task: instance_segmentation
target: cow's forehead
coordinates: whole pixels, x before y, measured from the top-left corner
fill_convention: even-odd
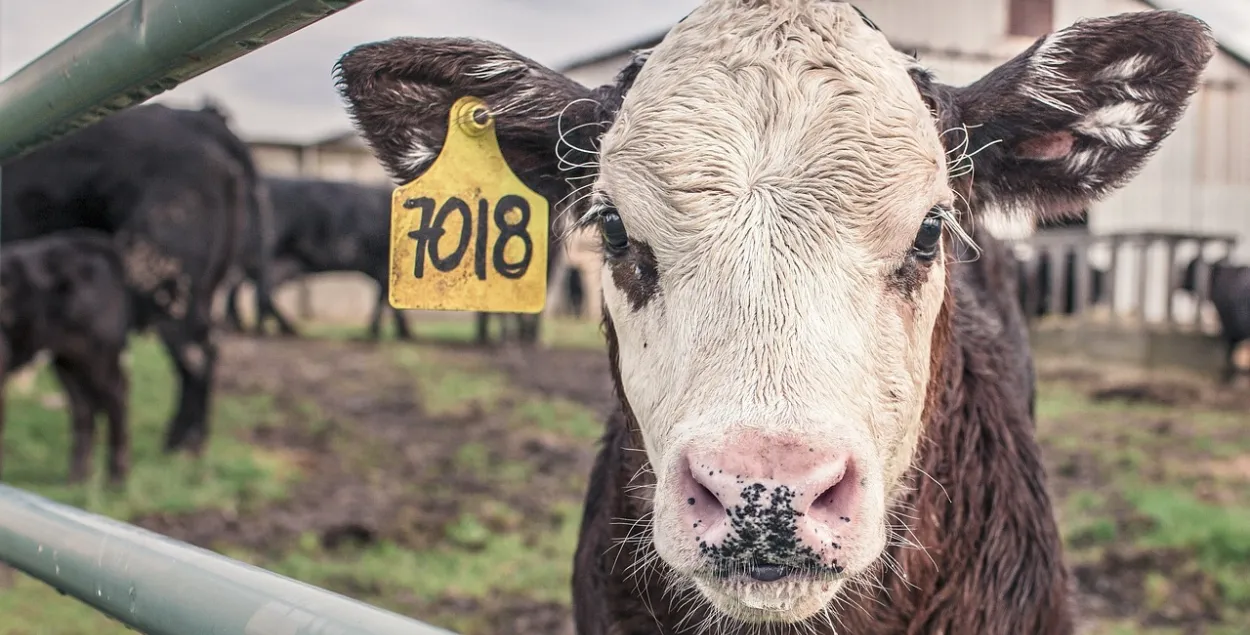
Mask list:
[[[603,189],[664,199],[662,204],[680,209],[683,192],[694,191],[703,202],[710,195],[738,196],[761,183],[783,183],[789,194],[801,189],[813,198],[862,197],[876,202],[822,200],[818,203],[843,208],[857,205],[867,213],[882,203],[911,208],[903,199],[933,197],[938,182],[944,182],[944,157],[936,126],[910,74],[911,58],[893,49],[886,38],[849,3],[808,0],[743,1],[710,0],[681,21],[647,57],[627,93],[615,123],[602,140]],[[696,213],[701,201],[689,200]]]

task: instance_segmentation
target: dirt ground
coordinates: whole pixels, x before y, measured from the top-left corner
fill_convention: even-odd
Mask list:
[[[337,340],[254,339],[236,336],[225,339],[219,381],[223,392],[270,394],[284,414],[278,423],[255,430],[254,443],[285,452],[306,474],[288,498],[276,504],[241,506],[239,511],[150,515],[137,521],[147,528],[205,547],[280,554],[312,536],[329,553],[383,541],[416,550],[430,549],[453,539],[453,524],[468,511],[484,518],[488,529],[514,531],[535,539],[560,524],[554,503],[578,506],[592,458],[593,441],[515,425],[493,396],[460,409],[433,408],[428,386],[417,386],[383,345]],[[1185,633],[1202,633],[1221,618],[1214,580],[1188,564],[1193,557],[1182,550],[1111,546],[1073,565],[1084,614],[1097,618],[1142,617],[1140,624],[1173,626]],[[462,345],[433,346],[434,374],[492,368],[519,392],[566,399],[603,415],[613,402],[605,354],[595,350],[482,350]],[[486,632],[525,634],[571,633],[567,603],[532,600],[518,595],[494,594],[487,598],[447,596],[434,601],[397,600],[398,610],[423,618],[454,613],[482,615]],[[1111,381],[1069,369],[1042,371],[1042,380],[1083,386],[1088,399],[1168,405],[1186,403],[1229,412],[1250,412],[1250,392],[1219,391],[1186,383]],[[1051,487],[1059,500],[1110,482],[1101,458],[1077,447],[1044,440],[1050,466]],[[523,478],[491,476],[456,459],[461,448],[484,446],[488,464],[524,463],[532,467]],[[1161,438],[1189,434],[1186,420],[1157,416],[1132,423]],[[1170,597],[1155,607],[1147,579],[1152,572],[1176,576]],[[1129,504],[1114,508],[1116,522],[1129,532],[1140,520]],[[330,587],[349,595],[372,595],[347,576]],[[506,501],[508,511],[491,517],[491,501]],[[1071,433],[1057,416],[1055,435]],[[1227,468],[1249,471],[1250,461]],[[514,391],[497,399],[516,399]]]
[[[315,535],[326,551],[382,541],[417,551],[446,542],[450,527],[467,512],[480,512],[485,501],[505,500],[509,509],[486,528],[534,534],[552,531],[561,520],[553,514],[554,503],[579,504],[593,457],[594,444],[539,430],[520,430],[501,414],[508,403],[472,404],[462,412],[430,414],[409,374],[396,369],[394,360],[376,345],[355,341],[230,338],[223,342],[219,385],[222,391],[270,394],[288,415],[282,425],[256,429],[254,442],[289,453],[307,474],[286,501],[231,514],[215,510],[184,515],[154,515],[140,519],[136,524],[190,543],[216,549],[236,547],[276,555],[292,548],[305,536]],[[520,392],[567,399],[605,414],[612,400],[606,357],[598,351],[481,349],[461,344],[443,344],[437,354],[443,368],[495,368]],[[479,598],[448,598],[433,607],[414,602],[408,611],[414,616],[457,612],[487,615],[493,632],[551,634],[572,629],[566,606],[504,596],[485,602]],[[459,448],[484,445],[492,463],[523,462],[534,467],[522,483],[490,478],[456,460]],[[344,579],[338,591],[354,596],[353,582]],[[316,408],[300,407],[312,398]]]

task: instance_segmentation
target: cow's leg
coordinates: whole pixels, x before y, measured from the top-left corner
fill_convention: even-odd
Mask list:
[[[1226,342],[1226,351],[1224,367],[1221,374],[1221,379],[1222,383],[1229,385],[1233,384],[1238,374],[1236,364],[1236,353],[1238,346],[1238,342],[1229,338]]]
[[[516,317],[518,324],[518,338],[523,345],[530,347],[537,345],[541,329],[542,313],[530,315],[528,314],[518,314]]]
[[[277,307],[272,298],[272,290],[274,286],[270,281],[271,275],[265,274],[257,277],[263,279],[256,282],[256,299],[258,319],[257,324],[257,334],[264,334],[263,322],[265,317],[272,317],[276,323],[281,334],[287,336],[295,336],[297,332],[288,320]]]
[[[379,292],[372,310],[368,332],[368,339],[375,341],[379,340],[381,335],[381,324],[384,307],[386,306],[385,288],[379,286]]]
[[[228,289],[225,302],[226,324],[232,330],[241,332],[245,330],[241,317],[239,313],[238,298],[243,281],[243,278],[237,281]]]
[[[412,336],[407,319],[407,315],[400,309],[390,307],[390,311],[393,317],[395,323],[396,339],[408,341],[412,339]]]
[[[164,448],[167,453],[186,450],[196,454],[201,453],[208,434],[208,421],[210,396],[217,357],[216,345],[212,342],[207,324],[202,320],[189,316],[186,320],[165,322],[158,325],[158,331],[176,369],[180,386],[177,411],[167,426]]]
[[[263,307],[258,307],[258,311],[262,310],[274,319],[278,326],[280,333],[285,336],[297,336],[298,332],[293,326],[291,321],[279,310],[273,299],[273,293],[283,284],[298,277],[303,271],[297,263],[287,259],[275,259],[267,270],[264,283],[265,289],[263,295],[259,290],[257,295],[258,303],[263,301]],[[262,283],[258,282],[258,288]]]
[[[476,333],[475,340],[477,345],[484,346],[489,343],[489,322],[490,314],[488,313],[480,312],[475,315],[476,321]]]
[[[95,429],[95,401],[89,388],[90,382],[90,373],[80,364],[72,363],[65,359],[59,358],[53,361],[54,370],[66,393],[70,407],[71,423],[71,442],[69,476],[70,483],[80,483],[90,475]]]
[[[119,485],[125,481],[130,469],[130,443],[127,418],[128,388],[127,376],[120,363],[121,350],[109,356],[98,367],[94,384],[98,400],[103,406],[108,422],[108,476],[110,484]]]

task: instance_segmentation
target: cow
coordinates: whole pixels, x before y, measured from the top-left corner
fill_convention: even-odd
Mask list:
[[[1035,376],[1007,249],[975,222],[983,209],[1051,217],[1073,213],[1125,183],[1174,128],[1215,49],[1206,24],[1178,12],[1142,12],[1082,21],[1047,36],[968,87],[943,85],[848,3],[823,0],[706,0],[608,85],[590,89],[498,44],[463,38],[400,38],[358,45],[336,62],[337,86],[357,127],[398,182],[425,170],[444,139],[450,106],[465,94],[484,99],[505,157],[522,181],[554,202],[562,200],[577,183],[592,183],[588,200],[570,211],[603,237],[604,332],[618,405],[610,416],[588,487],[573,575],[575,624],[580,635],[627,633],[1071,634],[1074,630],[1071,586],[1035,431]],[[953,256],[975,245],[975,259]]]
[[[1220,324],[1221,336],[1226,345],[1226,363],[1221,375],[1225,383],[1233,383],[1239,374],[1250,374],[1250,368],[1240,367],[1236,360],[1236,354],[1239,347],[1250,341],[1250,266],[1234,266],[1226,258],[1209,265],[1208,275],[1204,289],[1205,295],[1215,307]],[[1180,288],[1195,295],[1199,286],[1198,272],[1202,259],[1200,255],[1188,263],[1182,277]]]
[[[2,181],[3,244],[73,228],[95,229],[113,235],[127,269],[127,285],[136,300],[130,326],[138,331],[155,328],[170,355],[180,381],[177,408],[166,429],[164,451],[201,453],[208,438],[211,396],[218,354],[211,330],[210,311],[213,294],[237,256],[238,234],[256,203],[247,170],[236,151],[213,139],[229,138],[228,128],[209,135],[205,131],[225,124],[214,113],[177,110],[160,105],[142,105],[125,110],[4,164]]]
[[[69,481],[78,484],[90,474],[97,414],[104,413],[108,422],[108,477],[111,484],[123,483],[129,470],[129,438],[127,426],[128,379],[120,361],[126,345],[132,310],[122,258],[109,235],[93,230],[72,229],[6,245],[0,256],[0,394],[9,374],[31,362],[39,352],[49,351],[53,368],[68,398],[72,423]],[[0,397],[0,467],[3,462],[4,413]]]
[[[232,288],[237,288],[242,277],[254,283],[256,315],[273,318],[280,332],[286,335],[297,335],[289,320],[274,306],[272,295],[276,283],[271,279],[273,252],[277,241],[274,215],[265,182],[256,165],[248,146],[231,131],[227,114],[218,106],[209,102],[198,111],[176,110],[189,124],[225,148],[242,167],[250,194],[248,210],[241,233],[241,244],[234,270],[227,274],[234,279]],[[257,334],[265,333],[265,320],[258,318],[255,328]],[[241,331],[241,323],[234,319],[229,325]]]
[[[274,235],[270,258],[272,263],[271,282],[273,287],[299,276],[323,272],[350,271],[363,273],[375,281],[378,287],[378,294],[371,317],[368,336],[375,340],[379,338],[383,311],[389,308],[395,322],[397,338],[407,340],[412,336],[404,314],[388,305],[391,188],[347,182],[300,178],[266,177],[265,182],[273,212]],[[241,279],[228,290],[226,310],[228,322],[237,325],[242,324],[236,305]],[[266,312],[278,314],[272,305],[267,309],[257,306],[257,322],[262,321]]]

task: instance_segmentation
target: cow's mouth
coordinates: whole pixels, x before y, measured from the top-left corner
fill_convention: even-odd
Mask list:
[[[830,571],[801,568],[783,564],[761,563],[729,570],[721,569],[694,577],[695,584],[714,607],[731,617],[744,622],[798,622],[808,619],[828,606],[844,582],[844,576]]]

